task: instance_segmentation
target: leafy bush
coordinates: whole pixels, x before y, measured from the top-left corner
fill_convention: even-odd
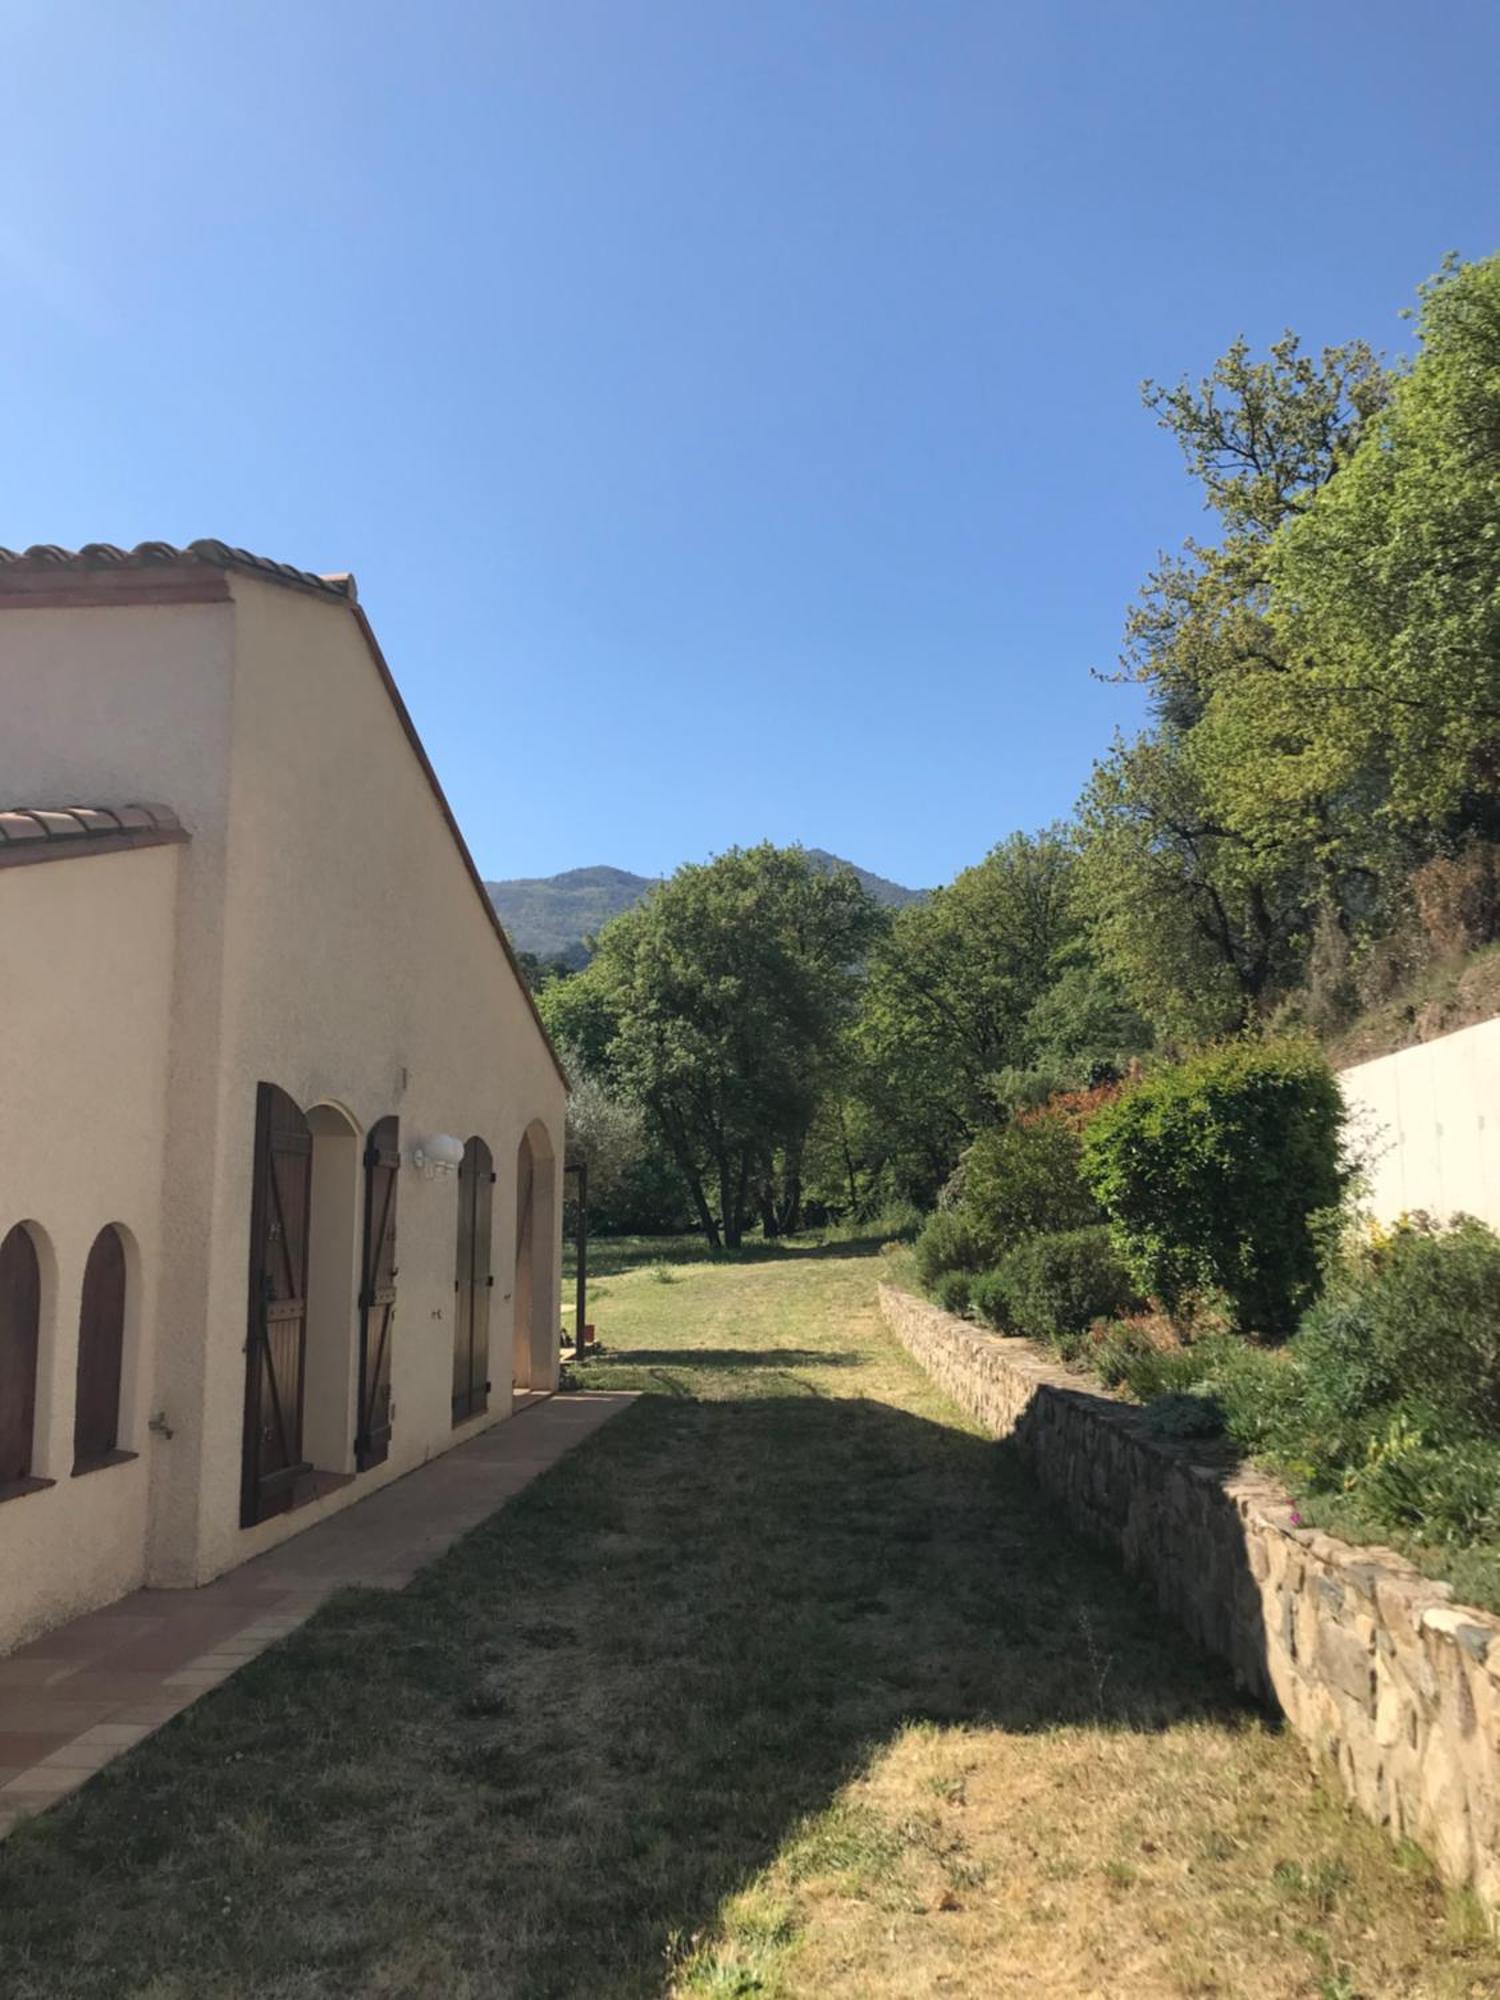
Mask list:
[[[1382,1524],[1416,1532],[1428,1543],[1461,1545],[1500,1536],[1500,1440],[1472,1439],[1435,1444],[1425,1441],[1420,1432],[1398,1421],[1375,1451],[1354,1485],[1361,1507]]]
[[[993,1274],[980,1281],[987,1288],[982,1299],[977,1286],[972,1301],[984,1317],[1014,1333],[1039,1341],[1071,1345],[1097,1319],[1114,1317],[1136,1303],[1133,1285],[1103,1226],[1043,1234],[1026,1238],[1007,1253]]]
[[[1478,1222],[1465,1220],[1445,1234],[1418,1227],[1400,1228],[1386,1243],[1353,1258],[1331,1281],[1327,1294],[1308,1314],[1293,1346],[1306,1379],[1310,1425],[1344,1449],[1359,1447],[1372,1421],[1396,1406],[1420,1406],[1427,1428],[1451,1434],[1500,1437],[1500,1238]]]
[[[940,1276],[953,1271],[975,1273],[994,1263],[994,1247],[981,1234],[967,1215],[959,1210],[946,1209],[935,1212],[923,1227],[914,1244],[914,1256],[919,1279],[925,1289],[932,1292]]]
[[[1033,1234],[1068,1231],[1098,1224],[1103,1217],[1081,1176],[1082,1142],[1063,1118],[1045,1112],[1018,1119],[980,1134],[963,1158],[961,1210],[997,1253]]]
[[[932,1283],[931,1290],[935,1302],[945,1310],[959,1314],[965,1313],[969,1308],[972,1279],[967,1272],[950,1269],[939,1274]]]
[[[972,1280],[969,1289],[969,1303],[974,1314],[989,1325],[1003,1332],[1014,1331],[1010,1320],[1008,1287],[1003,1271],[995,1269],[981,1273]]]
[[[1122,1388],[1145,1404],[1162,1394],[1188,1391],[1198,1385],[1199,1363],[1194,1349],[1162,1346],[1136,1324],[1128,1320],[1114,1324],[1093,1344],[1088,1359],[1107,1386]]]
[[[1194,1288],[1219,1287],[1228,1295],[1240,1329],[1286,1332],[1317,1286],[1318,1248],[1312,1216],[1337,1204],[1344,1184],[1339,1145],[1344,1113],[1338,1085],[1324,1058],[1308,1043],[1243,1043],[1219,1046],[1154,1073],[1098,1113],[1082,1139],[1082,1175],[1110,1217],[1117,1243],[1139,1285],[1175,1308]]]

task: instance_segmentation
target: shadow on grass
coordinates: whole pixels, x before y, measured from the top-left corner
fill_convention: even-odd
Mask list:
[[[843,1241],[799,1238],[767,1241],[756,1238],[733,1250],[712,1251],[702,1237],[637,1238],[591,1238],[588,1248],[589,1277],[603,1279],[660,1265],[664,1267],[716,1264],[738,1265],[879,1255],[885,1239],[872,1235]],[[570,1284],[577,1269],[571,1245],[564,1241],[564,1280]]]
[[[800,1368],[848,1368],[868,1365],[868,1356],[860,1352],[786,1348],[755,1349],[743,1348],[674,1348],[648,1349],[634,1347],[602,1350],[611,1365],[623,1370],[672,1368],[730,1374],[765,1369],[783,1372]],[[623,1380],[617,1386],[631,1386]]]
[[[1065,1534],[1012,1449],[874,1401],[832,1399],[765,1378],[765,1394],[720,1400],[648,1395],[400,1593],[351,1592],[64,1806],[0,1847],[0,1982],[8,2000],[150,1992],[153,2000],[309,2000],[316,1994],[639,1997],[663,1992],[675,1953],[903,1724],[915,1719],[1033,1732],[1075,1723],[1151,1732],[1197,1717],[1235,1724],[1245,1715],[1221,1672],[1171,1629],[1114,1565]]]

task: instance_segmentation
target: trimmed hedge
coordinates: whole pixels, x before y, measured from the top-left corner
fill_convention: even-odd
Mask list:
[[[988,1130],[975,1140],[963,1157],[961,1210],[993,1247],[994,1257],[1029,1235],[1070,1231],[1100,1223],[1104,1216],[1082,1178],[1083,1143],[1064,1117],[1043,1111]]]
[[[1132,1281],[1112,1244],[1107,1228],[1097,1227],[1034,1235],[1015,1245],[994,1270],[973,1282],[970,1301],[979,1315],[1003,1330],[1072,1351],[1094,1321],[1126,1312],[1137,1302]]]
[[[1317,1289],[1319,1258],[1314,1216],[1337,1205],[1346,1183],[1339,1156],[1344,1110],[1337,1082],[1322,1054],[1306,1042],[1241,1042],[1214,1048],[1155,1072],[1097,1115],[1083,1138],[1082,1175],[1109,1215],[1117,1245],[1138,1284],[1176,1311],[1195,1293],[1217,1288],[1227,1296],[1241,1330],[1286,1334]]]

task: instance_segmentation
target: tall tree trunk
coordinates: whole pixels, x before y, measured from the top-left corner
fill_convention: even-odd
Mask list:
[[[738,1249],[742,1242],[742,1221],[740,1201],[740,1190],[736,1185],[732,1163],[727,1150],[720,1148],[717,1161],[720,1195],[721,1220],[725,1248]]]
[[[802,1227],[802,1166],[804,1143],[800,1138],[785,1148],[780,1209],[780,1227],[783,1234],[796,1234]]]
[[[723,1247],[719,1227],[708,1201],[701,1174],[678,1120],[660,1101],[652,1100],[648,1106],[673,1158],[687,1185],[692,1203],[709,1248],[716,1253]]]
[[[841,1097],[838,1106],[838,1119],[841,1150],[848,1188],[851,1220],[858,1215],[859,1200],[856,1174],[848,1137],[844,1102]]]

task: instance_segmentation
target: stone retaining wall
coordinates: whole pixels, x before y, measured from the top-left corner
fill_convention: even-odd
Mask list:
[[[1285,1493],[1261,1476],[1213,1460],[1213,1447],[1158,1441],[1145,1430],[1140,1411],[1023,1341],[989,1334],[901,1290],[881,1286],[881,1309],[893,1331],[924,1369],[995,1437],[1011,1437],[1027,1452],[1038,1480],[1080,1531],[1111,1547],[1152,1586],[1160,1605],[1207,1649],[1229,1661],[1242,1688],[1278,1710],[1319,1759],[1334,1766],[1348,1794],[1369,1817],[1423,1846],[1449,1880],[1473,1887],[1493,1916],[1500,1916],[1500,1618],[1453,1605],[1451,1588],[1426,1578],[1392,1550],[1350,1545],[1300,1526]]]

